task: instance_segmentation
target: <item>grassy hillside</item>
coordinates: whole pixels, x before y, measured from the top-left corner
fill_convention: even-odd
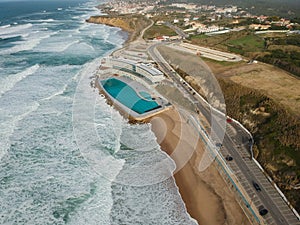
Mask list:
[[[170,28],[166,26],[162,25],[153,25],[149,29],[148,28],[144,34],[144,39],[152,39],[156,37],[165,35],[166,36],[172,36],[177,35],[175,31],[174,31]]]

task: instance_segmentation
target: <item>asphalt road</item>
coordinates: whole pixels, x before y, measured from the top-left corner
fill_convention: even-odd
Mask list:
[[[188,35],[186,33],[176,26],[175,26],[168,22],[167,22],[164,24],[174,30],[177,34],[183,38],[186,38],[190,35]]]
[[[250,137],[248,133],[236,123],[233,122],[227,125],[226,131],[220,151],[223,156],[229,155],[233,156],[233,160],[228,162],[229,165],[236,175],[240,183],[250,196],[252,201],[251,204],[258,208],[262,205],[270,212],[263,217],[266,223],[271,225],[300,225],[300,222],[267,178],[250,157],[249,148],[250,148],[249,141]],[[181,81],[179,75],[174,72],[169,64],[157,53],[155,49],[157,45],[149,47],[148,51],[153,60],[157,62],[163,72],[172,79],[177,86],[179,90],[189,97],[201,114],[206,117],[207,121],[211,121],[211,109],[202,99],[192,94],[195,91],[191,91],[189,86]],[[261,191],[257,191],[253,186],[253,180],[261,186]]]

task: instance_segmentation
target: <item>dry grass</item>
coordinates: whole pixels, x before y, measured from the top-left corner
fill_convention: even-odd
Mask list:
[[[232,64],[227,66],[221,65],[219,63],[211,61],[205,61],[208,65],[217,76],[221,77],[225,77],[229,79],[238,84],[261,91],[276,102],[280,103],[285,106],[293,112],[299,115],[300,109],[300,80],[287,72],[268,64],[261,63],[253,64],[242,63],[237,65]]]

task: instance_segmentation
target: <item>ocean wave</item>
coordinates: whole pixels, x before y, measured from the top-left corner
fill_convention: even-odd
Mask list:
[[[0,30],[3,29],[10,27],[12,26],[9,24],[7,25],[0,26]]]
[[[199,224],[186,213],[186,209],[172,177],[166,180],[157,184],[137,187],[128,185],[124,185],[116,183],[112,184],[112,194],[114,202],[111,214],[111,225],[126,224],[137,224],[154,225],[158,224],[171,225],[195,225]]]
[[[65,85],[64,85],[62,89],[55,93],[45,98],[41,99],[42,101],[49,100],[55,97],[63,94],[66,90],[68,86],[67,84]]]
[[[95,48],[91,45],[88,44],[84,42],[80,42],[80,44],[83,48],[84,49],[95,51]]]
[[[53,22],[58,21],[53,19],[49,18],[51,19],[45,19],[35,20],[32,21],[36,22]]]
[[[99,98],[98,92],[93,92],[90,86],[90,77],[97,71],[98,67],[99,59],[97,58],[91,62],[87,63],[83,69],[79,74],[80,79],[78,83],[74,97],[73,104],[72,122],[74,135],[77,145],[82,155],[93,169],[99,174],[105,177],[109,180],[112,181],[118,173],[122,167],[123,160],[116,159],[106,151],[99,151],[99,148],[103,149],[106,143],[111,145],[111,149],[119,147],[118,139],[113,132],[111,137],[115,140],[109,144],[109,143],[105,141],[111,139],[107,136],[103,139],[98,140],[97,136],[95,118],[95,100]],[[102,104],[102,109],[110,110],[110,107],[106,104]],[[118,126],[114,121],[109,119],[109,122],[113,123]],[[115,116],[122,117],[116,112]],[[109,134],[107,131],[100,134]],[[109,111],[103,111],[102,113],[106,112],[110,115]],[[107,129],[112,128],[112,126],[107,126]]]
[[[35,50],[38,52],[58,52],[58,53],[66,51],[69,48],[74,45],[79,43],[81,41],[79,40],[72,40],[72,36],[68,35],[69,36],[62,35],[51,38],[49,41],[48,41],[42,45],[37,49]]]
[[[41,67],[37,64],[35,65],[30,67],[21,72],[14,74],[8,76],[0,81],[0,96],[1,96],[6,92],[10,90],[20,81],[33,74],[37,72],[37,70]]]
[[[51,18],[49,19],[34,19],[26,20],[26,22],[37,24],[37,25],[40,24],[44,25],[49,24],[54,24],[52,23],[57,22],[60,20],[56,20]]]
[[[63,52],[67,50],[67,49],[73,45],[77,44],[81,41],[78,40],[76,40],[72,42],[71,43],[62,45],[59,47],[58,47],[56,51],[59,52]]]
[[[25,24],[13,26],[10,26],[0,29],[0,39],[2,35],[4,35],[14,33],[20,34],[20,32],[30,28],[34,25],[30,23]]]
[[[18,34],[5,34],[0,36],[1,39],[7,39],[20,37],[25,38],[29,36],[30,34],[31,33],[26,33],[20,34],[16,33]]]
[[[13,136],[14,131],[16,128],[19,122],[20,121],[26,117],[28,115],[38,109],[40,103],[36,102],[34,104],[28,107],[24,110],[25,112],[19,115],[1,122],[0,125],[0,161],[7,152],[10,147],[10,138],[12,134]]]
[[[75,40],[77,41],[74,41],[66,45],[63,46],[65,47],[61,47],[59,51],[58,49],[58,52],[63,52],[67,50],[67,49],[73,45],[77,44],[78,42],[79,44],[79,40]]]
[[[41,41],[48,38],[57,33],[58,32],[54,32],[50,33],[42,34],[39,36],[32,36],[24,34],[24,37],[26,37],[26,39],[22,41],[15,42],[16,45],[12,47],[1,51],[0,55],[11,54],[19,52],[24,51],[32,50],[33,49],[40,44]],[[38,30],[35,34],[38,34],[39,32]],[[31,33],[33,34],[35,33]],[[42,36],[43,35],[45,36]]]

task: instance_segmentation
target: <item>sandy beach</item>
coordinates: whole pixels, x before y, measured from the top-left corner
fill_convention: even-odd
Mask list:
[[[180,168],[187,155],[192,157],[184,164],[183,168],[178,171],[174,174],[175,180],[181,195],[186,205],[187,210],[192,217],[197,220],[200,225],[222,225],[226,224],[230,225],[239,224],[251,224],[235,199],[234,195],[218,172],[213,162],[204,172],[199,172],[197,167],[202,157],[204,150],[203,144],[200,140],[195,143],[190,140],[196,138],[196,134],[190,126],[181,119],[177,111],[174,109],[162,113],[153,118],[151,122],[153,131],[156,135],[162,149],[169,154]],[[176,153],[174,154],[174,149],[176,149]]]

